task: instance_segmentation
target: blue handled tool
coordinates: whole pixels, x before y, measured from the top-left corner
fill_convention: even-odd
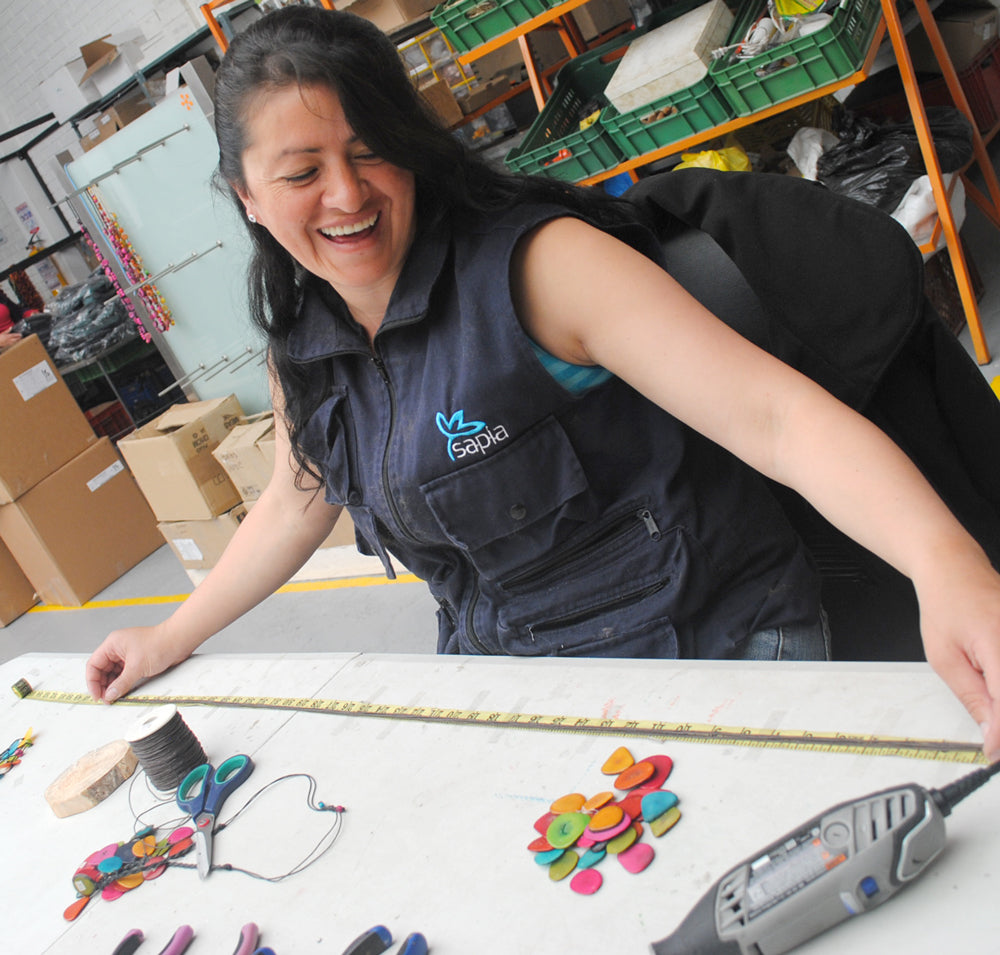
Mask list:
[[[345,950],[343,955],[380,955],[392,945],[392,933],[384,926],[378,925],[373,927],[355,939]],[[425,937],[416,931],[405,938],[399,950],[397,955],[427,955],[428,947]]]
[[[212,842],[218,814],[229,795],[247,779],[253,770],[253,762],[249,756],[241,754],[226,759],[216,770],[211,764],[202,764],[191,771],[181,783],[177,793],[177,805],[191,816],[195,826],[194,841],[196,848],[197,868],[200,878],[207,878],[212,866]]]
[[[133,955],[144,940],[144,933],[139,929],[134,929],[129,931],[115,949],[112,955]]]

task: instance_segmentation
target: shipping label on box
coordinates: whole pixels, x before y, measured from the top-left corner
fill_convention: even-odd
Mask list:
[[[111,440],[103,438],[42,481],[15,502],[0,507],[0,536],[44,602],[59,606],[81,606],[163,544],[154,517],[131,475],[123,466]]]
[[[0,504],[13,501],[97,441],[93,429],[49,357],[37,336],[31,335],[0,353],[0,500]]]
[[[211,520],[170,522],[160,523],[158,527],[161,534],[186,569],[205,570],[213,568],[231,540],[247,512],[246,505],[240,504],[225,514]]]
[[[162,522],[211,519],[229,510],[240,502],[240,494],[212,452],[233,428],[245,420],[237,398],[230,395],[224,398],[176,405],[151,422],[121,439],[118,447],[158,520]]]

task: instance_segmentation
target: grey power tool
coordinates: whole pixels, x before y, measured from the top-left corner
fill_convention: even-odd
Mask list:
[[[1000,762],[969,774],[937,791],[913,783],[871,794],[829,808],[730,870],[704,895],[672,935],[652,944],[653,955],[780,955],[854,915],[863,914],[887,901],[931,863],[946,844],[944,819],[958,803],[1000,770]]]

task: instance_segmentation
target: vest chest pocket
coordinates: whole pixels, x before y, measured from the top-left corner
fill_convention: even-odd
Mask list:
[[[330,504],[349,504],[350,491],[356,487],[351,478],[350,458],[354,450],[354,439],[349,417],[346,387],[338,386],[310,418],[298,437],[300,446],[306,455],[317,465],[326,485],[325,498]]]
[[[562,426],[551,416],[534,428],[477,462],[421,485],[425,500],[447,538],[468,554],[481,575],[494,580],[539,559],[581,526],[596,517],[596,509],[583,468]]]

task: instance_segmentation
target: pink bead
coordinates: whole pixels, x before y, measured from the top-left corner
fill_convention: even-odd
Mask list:
[[[637,842],[628,849],[621,853],[617,857],[622,866],[631,873],[638,873],[644,870],[651,862],[655,854],[651,845],[643,842]]]
[[[590,895],[596,892],[602,885],[603,879],[599,871],[593,868],[579,870],[570,882],[570,888],[579,894]]]

